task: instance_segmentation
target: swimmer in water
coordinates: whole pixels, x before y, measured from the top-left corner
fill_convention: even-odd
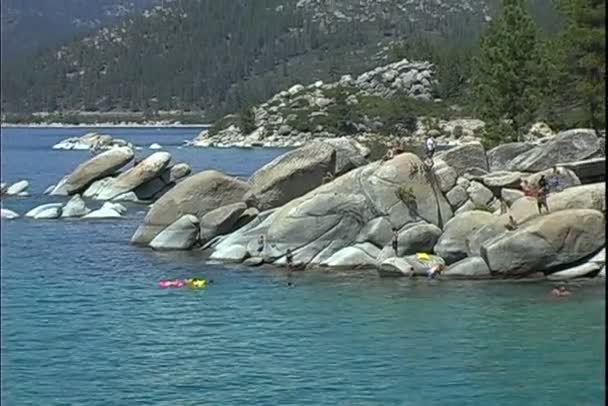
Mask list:
[[[440,276],[441,272],[444,270],[445,266],[441,264],[435,264],[437,265],[433,265],[427,272],[428,278],[431,279],[436,279],[437,276]]]
[[[567,290],[565,286],[564,287],[563,285],[558,288],[554,288],[551,293],[554,296],[558,297],[562,297],[571,295],[571,292]]]

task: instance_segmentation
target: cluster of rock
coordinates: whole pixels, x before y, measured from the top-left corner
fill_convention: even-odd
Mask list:
[[[126,201],[140,203],[148,203],[154,201],[176,185],[177,181],[191,174],[191,168],[188,164],[182,163],[175,164],[170,154],[166,152],[156,152],[129,168],[125,168],[134,158],[133,149],[126,147],[117,147],[104,152],[86,161],[65,177],[56,185],[48,189],[49,194],[53,196],[71,196],[77,194],[89,199],[105,201]]]
[[[259,218],[260,212],[275,209],[331,180],[367,163],[368,150],[352,140],[341,138],[325,142],[317,141],[287,153],[266,165],[251,176],[248,181],[243,181],[215,171],[205,171],[188,177],[154,203],[144,219],[144,223],[136,232],[132,239],[134,244],[149,245],[158,249],[190,249],[197,242],[204,245],[221,235],[227,234]]]
[[[562,168],[562,164],[601,155],[600,140],[592,130],[571,130],[557,135],[540,146],[507,144],[487,152],[477,143],[460,146],[439,154],[431,170],[415,154],[405,153],[390,160],[367,163],[363,148],[354,141],[342,139],[343,148],[320,141],[292,151],[267,165],[245,182],[211,171],[193,175],[155,203],[132,239],[132,243],[148,245],[156,249],[189,249],[198,244],[215,260],[258,265],[263,263],[284,265],[287,248],[292,251],[295,264],[305,267],[356,268],[375,268],[383,275],[413,275],[425,273],[431,263],[449,264],[444,276],[457,278],[526,277],[537,275],[554,280],[603,274],[605,241],[605,181],[585,185],[573,170]],[[535,199],[524,196],[519,188],[522,178],[536,185],[541,175],[551,173],[557,164],[561,190],[553,192],[548,197],[549,214],[539,215]],[[508,213],[501,213],[500,197],[511,205]],[[390,245],[395,230],[398,234],[397,253]],[[509,215],[515,219],[516,227],[511,229]],[[259,236],[264,236],[264,245],[258,245]]]
[[[431,100],[432,87],[435,82],[434,66],[427,62],[412,62],[405,60],[376,68],[354,78],[350,75],[345,75],[337,82],[325,84],[321,80],[306,86],[298,84],[273,96],[270,100],[254,108],[255,128],[251,133],[245,135],[238,124],[232,124],[213,135],[205,130],[190,143],[197,147],[252,147],[256,146],[271,147],[297,147],[313,139],[333,138],[337,135],[321,124],[322,118],[328,115],[328,109],[336,103],[337,90],[348,92],[346,103],[351,105],[358,104],[360,96],[367,95],[389,97],[398,94],[418,99]],[[366,123],[356,123],[362,135],[380,124],[374,122],[374,118],[370,117]],[[311,130],[304,132],[297,129],[296,120],[306,120],[313,124]],[[230,122],[229,116],[223,121]]]
[[[23,180],[10,184],[4,182],[0,183],[0,195],[2,198],[12,196],[21,197],[25,197],[29,196],[28,189],[30,185],[27,180]]]
[[[72,137],[64,140],[53,146],[53,149],[60,150],[89,150],[93,149],[106,150],[121,147],[126,147],[133,148],[133,145],[129,142],[120,138],[115,138],[109,135],[100,134],[95,132],[90,132],[81,137]]]

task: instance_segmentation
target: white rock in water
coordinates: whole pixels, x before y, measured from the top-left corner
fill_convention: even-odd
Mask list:
[[[19,218],[19,214],[11,210],[2,208],[0,211],[0,218],[5,219],[14,219]]]
[[[50,186],[46,189],[45,190],[43,193],[43,194],[47,195],[49,194],[55,189],[56,185],[52,185]]]
[[[62,218],[66,218],[81,217],[91,212],[90,208],[87,208],[85,203],[83,199],[77,194],[72,197],[72,198],[63,208],[61,216]]]
[[[122,218],[122,215],[126,213],[126,208],[122,205],[118,203],[106,202],[101,208],[86,215],[81,218],[86,219],[115,219]]]
[[[25,217],[32,218],[38,218],[37,216],[50,209],[61,209],[63,204],[59,203],[48,203],[50,204],[45,204],[37,207],[29,211],[25,214]],[[57,217],[62,214],[60,210],[59,213]]]
[[[159,150],[163,148],[160,144],[156,143],[154,143],[149,146],[149,149],[155,150]]]
[[[28,197],[31,195],[26,191],[24,191],[19,193],[16,195],[19,197]]]
[[[587,275],[600,269],[600,264],[590,262],[561,271],[552,274],[547,276],[547,279],[552,280],[565,280],[583,277]]]
[[[18,195],[20,193],[24,192],[29,186],[29,182],[26,180],[22,180],[8,187],[5,194],[10,196],[14,195]]]

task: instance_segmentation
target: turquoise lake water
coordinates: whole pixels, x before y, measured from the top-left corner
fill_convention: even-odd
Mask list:
[[[575,284],[571,298],[557,299],[550,296],[551,283],[473,282],[380,279],[372,272],[305,272],[289,279],[282,271],[206,264],[199,253],[158,253],[127,244],[145,214],[146,206],[131,206],[124,221],[33,221],[22,219],[2,222],[1,375],[2,405],[551,405],[604,405],[605,396],[605,283],[594,281]],[[83,129],[2,129],[2,180],[12,182],[25,178],[31,181],[32,198],[4,200],[3,206],[22,214],[37,205],[56,200],[40,194],[88,156],[88,152],[52,151],[50,147],[64,137],[85,134]],[[193,138],[197,130],[106,130],[145,147],[158,141],[177,159],[191,163],[196,170],[213,168],[244,177],[284,151],[278,150],[199,150],[179,147],[183,140]],[[213,279],[215,283],[205,291],[159,290],[158,280],[193,276]],[[146,147],[139,154],[151,153]]]

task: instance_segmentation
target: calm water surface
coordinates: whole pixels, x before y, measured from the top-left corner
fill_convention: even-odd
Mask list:
[[[303,273],[295,278],[295,287],[287,288],[287,276],[278,271],[206,264],[197,253],[158,253],[128,245],[128,240],[145,214],[146,206],[131,206],[124,221],[32,221],[24,219],[2,222],[2,404],[11,405],[493,405],[603,405],[605,396],[605,284],[595,282],[573,287],[574,296],[564,300],[549,297],[549,284],[381,280],[371,273]],[[88,152],[52,151],[50,147],[64,137],[84,134],[82,129],[10,129],[2,131],[2,181],[30,180],[32,198],[4,201],[3,206],[21,213],[52,199],[40,194],[85,158]],[[158,141],[178,160],[188,162],[197,170],[213,168],[244,177],[284,151],[278,150],[200,150],[180,147],[184,139],[192,139],[197,130],[112,130],[103,132],[120,135],[144,147],[139,154],[149,154],[148,145]],[[212,278],[216,284],[203,291],[157,289],[158,279],[192,277]]]

